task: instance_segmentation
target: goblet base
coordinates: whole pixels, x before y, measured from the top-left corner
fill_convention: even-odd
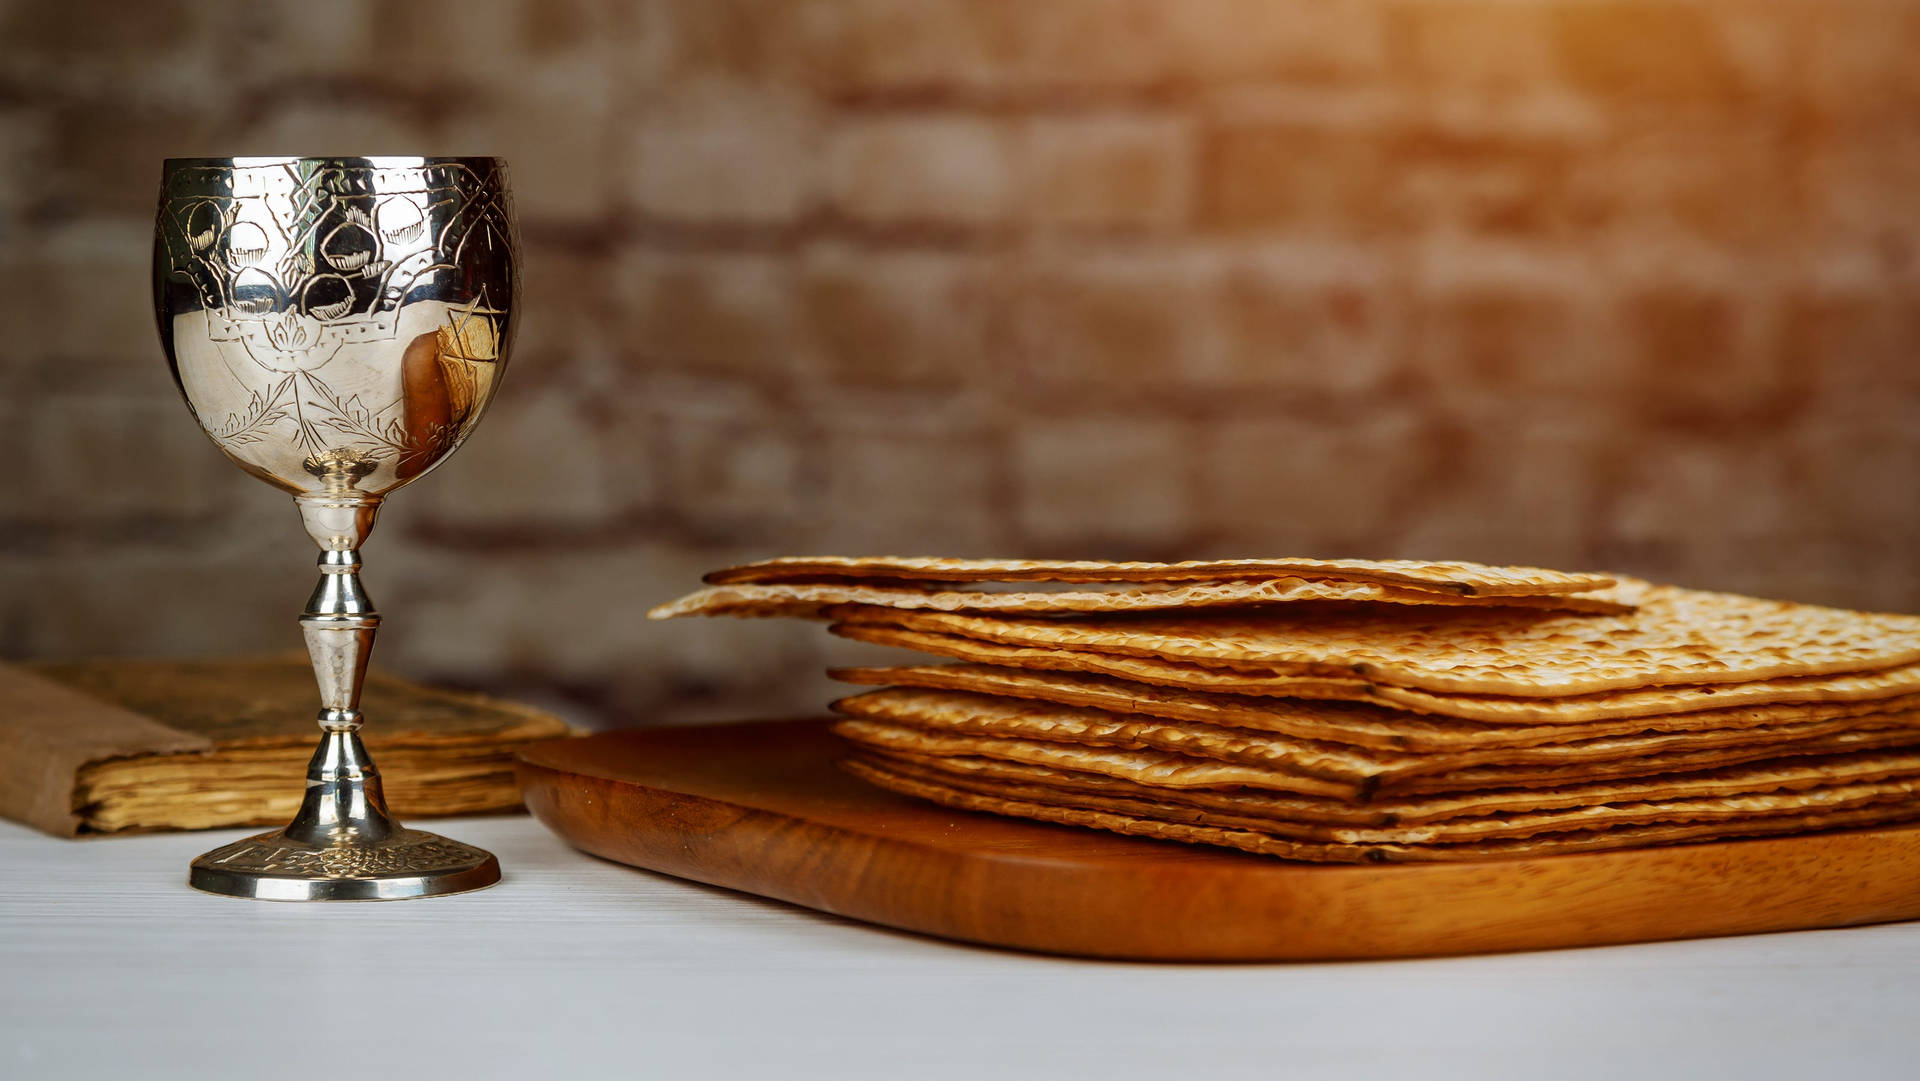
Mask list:
[[[392,900],[457,893],[483,888],[498,883],[501,873],[496,857],[481,849],[422,830],[402,829],[378,842],[347,839],[320,845],[292,838],[284,830],[260,834],[216,848],[193,860],[189,877],[191,887],[210,893],[270,900],[301,901],[334,900]]]

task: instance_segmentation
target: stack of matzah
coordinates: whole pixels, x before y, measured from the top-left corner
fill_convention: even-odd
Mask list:
[[[1920,617],[1859,613],[1580,574],[1460,563],[1268,560],[1176,564],[815,558],[768,561],[708,575],[712,587],[655,610],[654,615],[794,615],[830,619],[836,635],[934,654],[958,663],[836,670],[838,679],[885,688],[835,702],[856,753],[847,768],[878,785],[953,806],[1315,861],[1474,859],[1821,830],[1920,819]]]

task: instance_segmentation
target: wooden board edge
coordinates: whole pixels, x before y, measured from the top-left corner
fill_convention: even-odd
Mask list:
[[[571,845],[598,857],[876,924],[975,944],[1113,961],[1324,961],[1523,951],[1883,923],[1920,918],[1920,827],[1895,828],[1524,860],[1359,868],[1277,864],[1250,856],[1251,882],[1233,901],[1244,909],[1268,910],[1252,932],[1203,920],[1221,897],[1197,896],[1192,877],[1147,863],[1130,872],[1069,862],[967,854],[618,778],[588,775],[520,758],[517,773],[529,811]],[[1144,906],[1157,906],[1155,934],[1114,937],[1111,927],[1137,926]],[[1198,882],[1198,893],[1235,888],[1222,880]],[[641,816],[648,831],[621,827],[618,819]],[[886,868],[878,881],[863,877],[870,867]]]

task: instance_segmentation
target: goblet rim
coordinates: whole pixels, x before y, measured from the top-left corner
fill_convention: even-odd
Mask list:
[[[167,170],[192,167],[211,168],[245,168],[282,165],[317,164],[362,164],[378,168],[421,168],[442,165],[503,165],[504,158],[488,155],[265,155],[259,156],[203,157],[170,157],[162,159],[163,168]]]

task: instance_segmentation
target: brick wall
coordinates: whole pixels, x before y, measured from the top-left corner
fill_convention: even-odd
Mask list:
[[[514,163],[526,246],[525,326],[505,395],[465,451],[390,504],[368,553],[370,585],[389,616],[381,658],[414,675],[538,696],[590,716],[691,717],[812,708],[829,693],[815,671],[840,646],[812,628],[726,622],[648,625],[640,613],[723,562],[779,552],[942,552],[1171,558],[1249,553],[1454,557],[1619,569],[1668,580],[1860,606],[1920,608],[1920,5],[1889,0],[802,0],[11,3],[0,9],[0,455],[0,648],[10,655],[198,652],[287,644],[312,571],[291,506],[225,463],[195,431],[166,379],[147,310],[147,233],[161,156],[257,153],[500,153]]]

